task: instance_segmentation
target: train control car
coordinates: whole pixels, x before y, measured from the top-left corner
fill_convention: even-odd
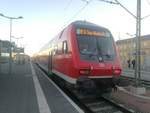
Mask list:
[[[121,67],[119,58],[115,43],[113,37],[111,33],[108,29],[105,28],[89,22],[83,21],[75,21],[69,25],[55,37],[47,44],[46,44],[36,56],[37,56],[38,63],[43,64],[47,67],[48,67],[49,72],[50,72],[54,73],[56,77],[62,78],[64,82],[77,86],[81,86],[86,88],[95,86],[99,88],[110,88],[114,86],[117,79],[121,74]]]

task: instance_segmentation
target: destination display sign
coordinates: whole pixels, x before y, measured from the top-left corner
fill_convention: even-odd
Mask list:
[[[76,28],[76,33],[77,35],[81,35],[94,36],[106,36],[106,33],[104,32],[92,30],[85,28],[78,28],[77,30]]]

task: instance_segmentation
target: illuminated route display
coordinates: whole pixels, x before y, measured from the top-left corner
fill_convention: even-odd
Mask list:
[[[101,31],[103,32],[99,31],[92,30],[85,28],[79,28],[77,29],[76,30],[76,34],[79,35],[83,35],[92,36],[96,36],[100,37],[100,36],[104,37],[108,37],[108,33]]]

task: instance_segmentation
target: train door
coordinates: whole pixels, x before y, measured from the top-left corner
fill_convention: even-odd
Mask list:
[[[68,52],[68,48],[67,41],[63,41],[63,50],[62,48],[63,52],[63,60],[64,68],[63,66],[64,70],[64,72],[67,76],[69,74],[69,70],[68,67],[70,66],[69,63]]]

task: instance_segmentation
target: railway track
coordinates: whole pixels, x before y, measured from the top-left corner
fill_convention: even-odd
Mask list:
[[[65,86],[61,84],[57,84],[59,83],[59,80],[56,79],[54,75],[53,77],[48,77],[52,80],[59,86],[59,88],[65,92],[65,94],[67,94],[79,107],[85,111],[85,113],[134,113],[133,111],[129,110],[123,106],[118,104],[114,102],[109,98],[108,97],[107,95],[101,95],[91,94],[87,94],[84,92],[80,92],[75,89],[71,89],[71,90],[65,87],[63,87]],[[38,65],[39,68],[43,71],[44,71],[45,74],[48,74],[43,68]]]
[[[106,95],[97,95],[91,94],[87,95],[86,93],[86,95],[78,92],[77,91],[73,91],[73,94],[82,105],[83,103],[83,105],[86,109],[86,113],[88,112],[89,113],[133,113],[133,111],[131,110],[129,110],[122,105],[117,104],[117,103],[112,100]]]

